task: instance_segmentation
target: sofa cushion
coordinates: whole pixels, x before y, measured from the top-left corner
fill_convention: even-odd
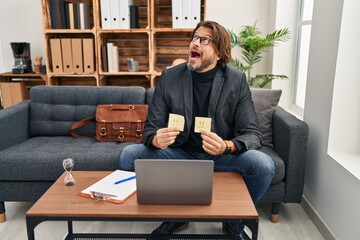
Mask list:
[[[275,174],[272,179],[271,184],[275,184],[279,183],[284,180],[285,174],[285,164],[282,158],[275,152],[273,148],[264,146],[259,150],[269,155],[272,159],[274,163],[275,169]]]
[[[29,132],[30,136],[70,136],[70,129],[73,124],[78,121],[88,117],[94,116],[96,111],[96,106],[99,104],[119,103],[124,104],[145,104],[146,90],[142,87],[119,87],[109,86],[105,87],[79,86],[36,86],[31,89],[30,96],[31,100],[30,111]],[[95,129],[95,123],[79,129],[78,133],[88,135],[94,135]]]
[[[255,88],[251,88],[252,98],[254,103],[255,109],[263,135],[262,143],[264,146],[273,147],[273,142],[272,119],[273,113],[275,109],[278,104],[282,91],[281,90],[265,89]]]
[[[1,164],[0,173],[0,181],[55,181],[64,171],[62,165],[62,161],[66,158],[74,158],[74,171],[81,170],[113,171],[118,169],[118,157],[123,147],[133,143],[99,142],[92,138],[76,138],[60,136],[58,137],[33,137],[26,141],[4,150],[0,152],[0,160]]]

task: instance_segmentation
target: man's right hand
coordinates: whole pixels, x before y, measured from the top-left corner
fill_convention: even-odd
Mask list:
[[[180,133],[179,129],[176,127],[167,127],[169,128],[165,128],[159,129],[157,130],[156,134],[152,140],[151,144],[155,147],[162,149],[164,149],[168,147],[170,145],[174,143],[176,138]]]

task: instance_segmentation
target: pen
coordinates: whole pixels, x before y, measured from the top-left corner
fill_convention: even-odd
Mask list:
[[[135,176],[131,176],[131,177],[126,178],[118,181],[113,184],[118,184],[131,180],[135,179]]]

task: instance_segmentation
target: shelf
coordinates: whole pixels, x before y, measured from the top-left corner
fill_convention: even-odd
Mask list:
[[[42,0],[43,24],[44,37],[46,46],[45,46],[48,83],[50,85],[66,85],[127,86],[136,85],[143,86],[147,88],[156,86],[156,83],[162,71],[172,64],[173,60],[180,58],[187,59],[191,33],[194,28],[173,28],[172,21],[172,0],[134,0],[134,5],[137,6],[137,18],[138,28],[124,29],[102,29],[101,18],[102,17],[101,0],[69,0],[65,2],[77,4],[81,3],[85,3],[89,6],[90,12],[89,16],[90,22],[89,29],[52,28],[61,25],[58,17],[59,13],[50,4],[51,0]],[[86,73],[61,72],[55,73],[52,66],[50,39],[63,39],[64,38],[76,39],[81,38],[89,38],[93,39],[94,72],[90,74]],[[113,43],[118,49],[118,72],[109,72],[104,70],[107,65],[107,43]],[[129,73],[127,63],[130,58],[139,62],[139,71]],[[201,0],[200,12],[201,20],[205,20],[205,4],[206,0]],[[52,12],[56,12],[57,16],[52,16]],[[59,63],[55,66],[59,69]],[[52,20],[56,21],[55,26]]]
[[[99,41],[98,44],[100,48],[98,50],[99,56],[101,53],[101,47],[105,47],[107,43],[112,43],[118,47],[119,72],[128,72],[127,60],[131,59],[139,61],[139,72],[148,72],[150,69],[150,62],[149,49],[151,48],[150,43],[150,36],[148,32],[127,33],[123,32],[117,32],[107,33],[101,32],[98,36]],[[101,60],[99,63],[101,71],[103,72],[103,65]]]
[[[151,87],[150,76],[151,75],[135,75],[131,76],[127,75],[111,75],[113,76],[101,77],[101,85],[104,86],[132,86],[136,85],[137,86],[141,86],[145,88],[147,88]]]
[[[99,85],[96,77],[92,76],[77,76],[71,75],[65,76],[67,75],[59,76],[54,76],[56,75],[49,77],[50,86],[51,85],[68,85],[68,86],[72,85],[91,86],[97,86]]]

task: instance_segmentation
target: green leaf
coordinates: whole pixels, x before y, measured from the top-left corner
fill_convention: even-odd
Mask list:
[[[263,38],[260,31],[256,26],[256,21],[253,26],[243,26],[239,34],[235,34],[232,30],[228,30],[230,36],[232,47],[238,46],[241,50],[241,57],[243,62],[247,64],[245,67],[242,62],[237,59],[233,59],[229,65],[236,69],[240,70],[246,73],[249,85],[252,86],[263,87],[275,79],[285,79],[288,77],[284,75],[264,74],[254,76],[256,77],[251,76],[251,71],[256,63],[259,63],[262,59],[264,51],[265,52],[269,49],[274,47],[279,42],[284,42],[290,40],[290,31],[288,28],[284,28],[276,30],[268,34]]]

